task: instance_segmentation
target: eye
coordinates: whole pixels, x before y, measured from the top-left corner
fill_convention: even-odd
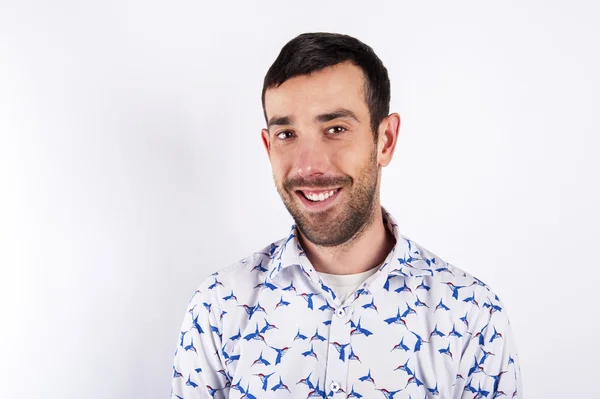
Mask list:
[[[347,129],[342,126],[334,126],[327,129],[327,132],[332,134],[335,135],[340,134],[346,131]]]
[[[282,140],[286,140],[292,137],[293,135],[294,134],[290,131],[283,131],[276,134],[274,135],[278,138]]]

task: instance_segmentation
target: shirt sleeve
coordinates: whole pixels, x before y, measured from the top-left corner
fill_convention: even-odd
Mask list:
[[[480,295],[478,306],[477,318],[473,320],[467,342],[462,354],[459,366],[459,377],[462,383],[456,383],[453,398],[458,399],[471,399],[475,397],[483,397],[494,398],[498,397],[517,398],[522,398],[522,385],[519,360],[515,343],[507,313],[499,298],[485,286],[484,294]]]
[[[186,310],[179,335],[175,354],[173,367],[171,399],[184,399],[227,398],[230,384],[221,350],[222,338],[218,297],[212,283],[216,278],[210,278],[202,283],[191,299]]]

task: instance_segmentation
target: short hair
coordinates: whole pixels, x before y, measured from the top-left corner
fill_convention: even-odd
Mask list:
[[[390,92],[390,83],[387,70],[372,48],[359,40],[348,35],[324,32],[303,33],[289,41],[281,50],[278,56],[269,69],[264,79],[262,94],[262,103],[265,119],[267,119],[265,104],[265,94],[268,89],[279,86],[289,79],[297,76],[310,74],[343,62],[348,61],[360,68],[365,76],[365,101],[368,107],[370,116],[370,125],[376,141],[378,134],[378,128],[381,121],[389,114]]]

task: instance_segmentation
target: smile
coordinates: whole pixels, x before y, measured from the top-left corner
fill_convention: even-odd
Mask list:
[[[316,202],[324,201],[336,194],[338,190],[339,192],[339,188],[335,189],[334,189],[327,191],[314,191],[300,190],[300,191],[304,196],[306,198],[311,201]]]
[[[313,189],[297,190],[296,194],[306,209],[312,211],[322,211],[328,208],[334,204],[341,191],[343,191],[342,188],[336,188],[332,189],[320,190],[318,191]]]

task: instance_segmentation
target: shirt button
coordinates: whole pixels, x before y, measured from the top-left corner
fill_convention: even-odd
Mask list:
[[[331,391],[333,392],[337,392],[340,388],[339,384],[336,382],[332,382],[330,386]]]
[[[336,315],[340,318],[344,317],[345,313],[345,312],[343,308],[338,308],[335,313],[336,313]]]

